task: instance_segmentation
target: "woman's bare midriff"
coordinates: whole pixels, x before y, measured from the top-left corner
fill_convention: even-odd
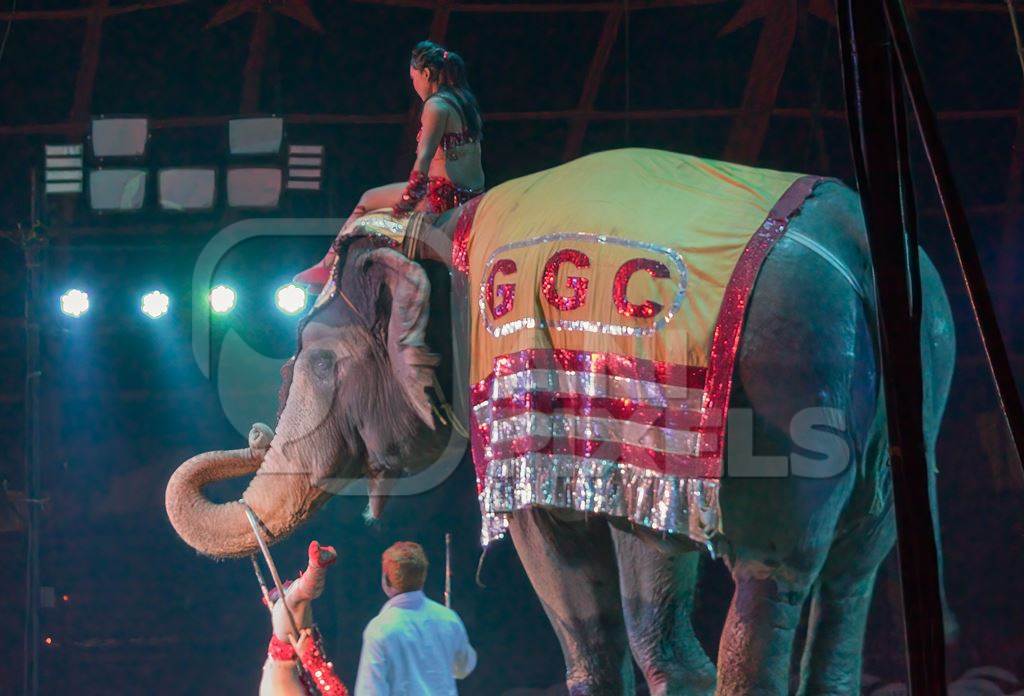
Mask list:
[[[432,177],[445,177],[454,183],[457,187],[478,190],[484,187],[484,176],[481,160],[481,148],[479,143],[469,143],[459,146],[456,150],[458,157],[454,159],[448,159],[445,152],[439,147],[430,164],[428,175]]]

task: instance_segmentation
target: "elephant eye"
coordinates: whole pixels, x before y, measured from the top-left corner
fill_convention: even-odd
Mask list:
[[[334,367],[334,356],[328,351],[317,351],[317,353],[311,356],[310,363],[310,367],[314,375],[320,379],[324,379],[332,375]]]

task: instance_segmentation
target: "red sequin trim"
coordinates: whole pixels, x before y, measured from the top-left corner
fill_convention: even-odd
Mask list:
[[[279,639],[276,635],[272,635],[271,639],[268,646],[268,656],[272,659],[278,661],[290,661],[295,659],[296,655],[293,647],[289,642]]]
[[[474,218],[483,196],[477,196],[464,205],[459,216],[453,236],[452,247],[452,266],[463,273],[469,273],[468,249],[470,232],[471,232]]]
[[[440,214],[457,207],[480,195],[483,191],[456,186],[451,180],[443,177],[431,177],[428,182],[426,197],[426,211],[436,214]]]
[[[497,319],[511,311],[514,305],[516,285],[512,283],[501,284],[495,288],[495,279],[498,274],[511,275],[517,271],[517,264],[511,259],[501,259],[494,263],[486,284],[486,301],[493,317]],[[501,297],[500,304],[495,304],[495,294]]]
[[[635,258],[624,263],[616,273],[613,283],[613,294],[615,306],[619,313],[624,316],[636,318],[651,318],[662,310],[662,304],[649,300],[640,305],[629,302],[627,295],[628,285],[631,278],[635,273],[642,270],[647,272],[653,279],[670,278],[669,269],[664,264],[652,259],[640,258]]]
[[[490,414],[493,419],[501,419],[529,413],[551,414],[573,414],[579,416],[609,418],[680,430],[691,430],[699,426],[699,399],[694,399],[696,404],[682,401],[676,404],[663,405],[628,398],[600,397],[577,393],[538,391],[529,391],[492,401],[490,405]],[[697,396],[702,392],[695,390]]]
[[[732,274],[724,296],[712,339],[709,361],[709,377],[702,410],[703,416],[700,428],[704,451],[718,460],[717,478],[721,476],[725,434],[732,383],[732,374],[750,293],[764,259],[775,243],[784,233],[792,216],[796,213],[823,177],[804,176],[794,182],[774,205],[768,216],[747,244]]]
[[[492,372],[496,377],[534,369],[555,369],[605,374],[612,376],[656,382],[662,384],[703,389],[707,376],[707,368],[691,366],[607,353],[559,349],[528,349],[495,358]],[[487,389],[482,382],[473,387],[474,405],[487,399]]]
[[[392,214],[396,217],[401,217],[413,211],[416,207],[419,201],[427,195],[429,179],[427,175],[414,169],[410,174],[407,185],[402,194],[399,202],[394,205],[392,209]]]
[[[577,309],[585,304],[589,281],[585,278],[578,276],[568,276],[567,285],[574,293],[569,296],[560,296],[557,284],[557,279],[560,266],[564,263],[570,263],[579,268],[590,268],[590,259],[585,253],[572,249],[562,249],[553,254],[546,263],[542,277],[541,290],[543,295],[551,305],[562,311],[569,311]]]
[[[508,459],[529,454],[554,455],[572,455],[583,458],[617,461],[660,473],[673,473],[673,469],[686,467],[690,470],[689,477],[715,477],[709,473],[711,462],[708,458],[667,452],[619,442],[581,438],[537,437],[518,438],[490,446],[489,451],[492,460]]]
[[[336,695],[347,696],[348,692],[333,670],[333,663],[328,661],[320,649],[319,635],[308,637],[301,658],[301,662],[307,673],[323,696],[332,696]]]

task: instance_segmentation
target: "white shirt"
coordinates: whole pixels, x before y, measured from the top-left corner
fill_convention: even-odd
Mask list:
[[[457,614],[444,606],[427,598],[421,590],[395,595],[385,604],[380,612],[367,626],[363,634],[363,643],[354,696],[453,696],[457,694],[455,680],[467,677],[476,666],[476,654],[469,642],[465,628]]]

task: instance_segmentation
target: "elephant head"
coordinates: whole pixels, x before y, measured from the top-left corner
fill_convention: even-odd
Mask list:
[[[354,237],[341,244],[335,279],[339,291],[331,301],[315,310],[304,320],[299,333],[299,350],[283,371],[282,404],[275,434],[267,445],[265,432],[251,434],[252,447],[242,450],[206,452],[187,460],[173,474],[166,489],[166,509],[177,534],[202,554],[217,557],[238,557],[255,551],[256,541],[245,514],[245,504],[254,511],[271,541],[283,538],[313,514],[336,491],[361,477],[369,480],[371,513],[376,517],[391,479],[429,463],[446,442],[446,433],[435,425],[431,403],[424,389],[434,384],[439,358],[428,350],[425,339],[430,307],[430,283],[424,268],[372,237]],[[201,490],[207,483],[253,474],[240,502],[215,503]]]

